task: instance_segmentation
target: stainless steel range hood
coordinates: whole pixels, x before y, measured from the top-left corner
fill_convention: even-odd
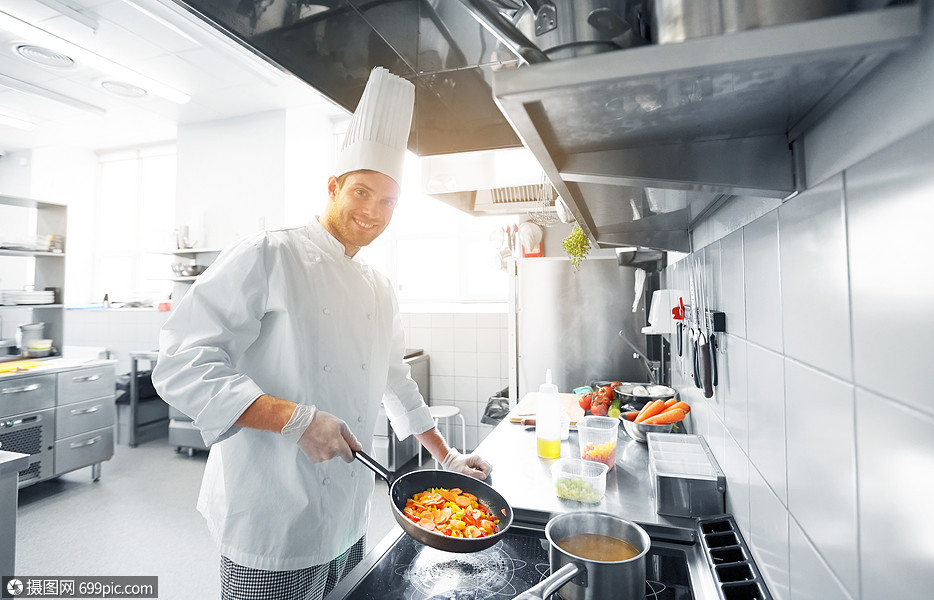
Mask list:
[[[495,14],[479,20],[467,8],[479,1],[375,0],[278,1],[258,0],[174,0],[302,79],[350,111],[357,104],[370,68],[382,65],[416,83],[416,109],[409,149],[424,157],[526,146],[593,242],[599,247],[632,246],[689,252],[689,232],[697,219],[736,197],[787,198],[808,187],[800,138],[889,55],[908,46],[920,34],[920,3],[895,6],[664,45],[649,45],[545,62],[519,38],[490,33]],[[476,180],[464,189],[445,189],[443,182],[427,193],[475,213],[481,190],[494,189]],[[499,11],[522,4],[517,0],[488,0]],[[867,0],[857,6],[878,5]]]
[[[422,183],[422,192],[470,214],[479,215],[504,214],[519,214],[539,209],[543,198],[548,205],[553,205],[555,193],[552,185],[546,179],[543,183],[544,173],[536,158],[526,148],[515,148],[423,157],[421,161]]]

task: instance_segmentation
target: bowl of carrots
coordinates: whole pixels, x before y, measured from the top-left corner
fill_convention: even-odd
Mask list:
[[[647,443],[647,434],[652,432],[663,433],[670,433],[678,423],[682,422],[691,409],[686,402],[679,401],[674,397],[666,400],[658,399],[649,402],[639,410],[632,410],[621,413],[619,417],[624,429],[631,438],[642,443]]]

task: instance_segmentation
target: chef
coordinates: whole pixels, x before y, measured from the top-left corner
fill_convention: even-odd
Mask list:
[[[484,479],[491,467],[477,455],[464,455],[449,446],[438,431],[403,359],[405,343],[399,311],[391,283],[356,256],[386,228],[400,199],[401,174],[414,104],[414,85],[380,67],[372,71],[338,157],[337,176],[329,177],[325,212],[306,226],[268,231],[248,237],[222,252],[182,299],[160,333],[160,355],[152,377],[161,398],[191,417],[211,448],[197,505],[221,551],[222,599],[320,599],[363,558],[373,475],[353,457],[353,451],[371,447],[376,417],[381,401],[398,437],[413,435],[447,469]]]

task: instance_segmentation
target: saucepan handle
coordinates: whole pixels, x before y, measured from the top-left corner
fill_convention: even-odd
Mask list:
[[[535,586],[516,596],[514,600],[543,600],[549,597],[566,583],[579,574],[585,568],[575,563],[568,563]]]
[[[395,476],[379,463],[363,451],[354,451],[354,458],[358,460],[370,469],[391,486],[395,480]]]

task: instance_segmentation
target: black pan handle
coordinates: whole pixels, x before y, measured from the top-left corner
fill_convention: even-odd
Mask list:
[[[702,386],[705,398],[710,398],[713,396],[713,392],[711,375],[711,353],[708,341],[705,339],[703,343],[700,346],[700,352],[702,379]]]
[[[682,322],[678,322],[677,327],[678,356],[681,357],[683,352],[683,333],[684,325]]]
[[[710,334],[709,340],[710,342],[710,350],[712,377],[712,385],[717,388],[718,385],[718,371],[717,354],[718,348],[716,338],[714,334]]]
[[[396,478],[391,472],[363,451],[354,451],[354,458],[358,460],[370,469],[389,484],[391,487]]]

